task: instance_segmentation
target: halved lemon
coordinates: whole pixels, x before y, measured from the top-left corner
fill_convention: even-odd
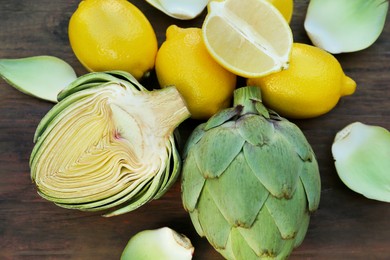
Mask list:
[[[213,1],[208,4],[208,13],[202,26],[203,36],[206,47],[213,58],[222,66],[239,76],[250,78],[263,76],[289,68],[288,67],[293,41],[293,37],[291,29],[287,21],[276,8],[270,3],[264,0],[227,0],[223,1]]]

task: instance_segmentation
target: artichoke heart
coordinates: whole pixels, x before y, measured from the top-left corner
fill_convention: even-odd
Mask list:
[[[149,91],[136,81],[130,74],[120,71],[109,72],[90,73],[78,78],[58,95],[59,102],[49,111],[39,124],[34,137],[35,146],[30,157],[31,177],[42,197],[62,207],[90,211],[112,209],[106,216],[119,215],[135,209],[149,201],[161,197],[177,178],[180,171],[180,157],[177,150],[173,133],[177,126],[190,115],[184,101],[174,86],[166,89]]]
[[[196,128],[190,136],[185,146],[182,182],[182,197],[184,208],[188,211],[193,224],[198,234],[207,238],[211,245],[227,259],[286,259],[295,247],[300,245],[306,234],[311,214],[319,207],[321,185],[318,165],[313,150],[302,132],[297,126],[268,109],[262,104],[260,88],[254,87],[243,87],[234,91],[234,106],[221,111]]]

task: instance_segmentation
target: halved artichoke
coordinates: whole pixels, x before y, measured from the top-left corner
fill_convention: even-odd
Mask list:
[[[106,216],[119,215],[135,209],[146,203],[163,195],[176,179],[180,171],[180,157],[175,144],[174,133],[175,128],[190,115],[184,101],[174,86],[160,90],[148,91],[129,74],[121,71],[113,71],[104,73],[90,73],[78,78],[58,95],[59,103],[54,106],[41,121],[36,131],[34,139],[35,146],[30,157],[31,177],[42,197],[62,207],[87,211],[94,211],[112,209]]]
[[[294,248],[300,245],[306,234],[311,213],[319,207],[321,185],[318,165],[313,150],[303,134],[297,126],[268,109],[262,104],[260,89],[256,87],[244,87],[234,91],[234,107],[223,110],[209,119],[206,123],[199,125],[190,136],[185,148],[182,185],[182,196],[184,208],[189,212],[193,224],[198,234],[207,238],[211,245],[227,259],[245,260],[250,259],[286,259]]]

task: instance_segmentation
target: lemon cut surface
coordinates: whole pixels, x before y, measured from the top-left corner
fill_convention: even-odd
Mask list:
[[[270,3],[264,0],[243,0],[239,1],[229,0],[219,2],[211,1],[208,7],[208,13],[202,26],[203,37],[206,47],[215,60],[228,70],[239,76],[246,77],[258,77],[280,71],[288,68],[293,39],[291,28],[286,20],[276,8]]]

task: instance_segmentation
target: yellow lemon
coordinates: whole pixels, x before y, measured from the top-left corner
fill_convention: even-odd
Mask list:
[[[166,31],[166,39],[158,50],[155,69],[158,80],[161,87],[165,87],[174,84],[186,102],[193,119],[207,119],[222,109],[228,107],[231,101],[232,95],[236,85],[236,75],[226,70],[217,63],[209,54],[202,39],[201,29],[197,28],[181,28],[171,24]]]
[[[71,46],[76,56],[86,69],[90,71],[122,70],[131,73],[135,78],[140,79],[146,73],[154,67],[156,53],[158,46],[156,35],[150,23],[141,11],[131,3],[125,0],[84,0],[79,5],[77,9],[73,14],[69,22],[68,33]]]
[[[280,71],[288,67],[293,39],[291,28],[286,20],[278,10],[271,3],[261,0],[227,0],[225,1],[211,1],[208,6],[208,12],[202,26],[203,35],[206,47],[215,60],[228,70],[242,77],[258,77]]]
[[[294,4],[293,6],[293,0],[266,0],[275,6],[280,12],[286,20],[288,22],[290,22],[292,17]]]
[[[263,101],[267,106],[283,116],[291,118],[309,118],[318,116],[326,113],[333,109],[339,101],[340,97],[353,94],[356,88],[356,82],[345,74],[340,64],[334,56],[320,48],[305,44],[299,43],[294,43],[289,68],[286,70],[263,77],[248,79],[246,84],[260,87],[262,91]]]

